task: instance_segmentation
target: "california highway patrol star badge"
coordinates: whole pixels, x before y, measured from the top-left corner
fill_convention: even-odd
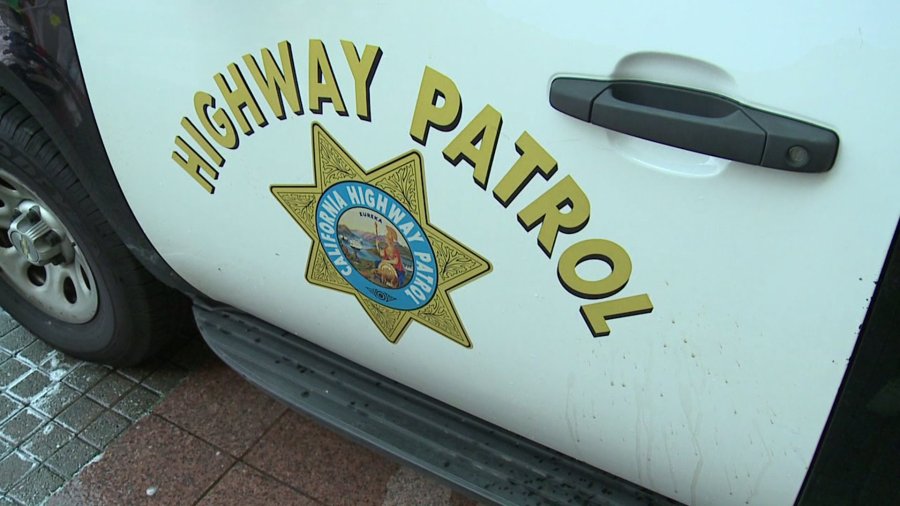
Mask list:
[[[314,185],[273,185],[270,191],[313,241],[305,275],[310,283],[354,295],[373,322],[389,341],[396,342],[413,320],[466,347],[472,345],[449,295],[449,291],[490,271],[490,263],[431,224],[428,217],[422,157],[418,152],[410,151],[367,172],[317,123],[312,128]]]

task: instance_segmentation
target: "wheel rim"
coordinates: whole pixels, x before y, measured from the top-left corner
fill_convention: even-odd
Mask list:
[[[95,278],[79,246],[72,235],[46,204],[30,188],[0,167],[0,277],[32,305],[48,315],[68,323],[80,324],[90,321],[98,311],[98,293]]]

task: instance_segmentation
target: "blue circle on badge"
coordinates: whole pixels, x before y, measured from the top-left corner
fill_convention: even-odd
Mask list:
[[[335,184],[324,191],[316,207],[316,228],[323,249],[334,267],[356,290],[377,303],[396,310],[413,310],[424,306],[433,298],[437,283],[437,272],[433,249],[424,231],[413,215],[391,195],[372,185],[349,181]]]

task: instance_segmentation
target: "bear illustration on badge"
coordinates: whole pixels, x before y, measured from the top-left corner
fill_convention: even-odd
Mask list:
[[[473,345],[447,292],[489,272],[492,268],[489,262],[430,223],[426,199],[423,161],[419,152],[411,151],[366,172],[317,122],[312,126],[314,185],[272,185],[271,192],[295,221],[313,241],[305,276],[310,283],[354,295],[373,322],[390,342],[397,342],[411,321],[416,321],[467,348]]]

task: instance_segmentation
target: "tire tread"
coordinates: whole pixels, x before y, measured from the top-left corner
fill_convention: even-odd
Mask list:
[[[96,255],[102,257],[112,277],[106,282],[118,284],[116,293],[128,294],[115,302],[115,331],[108,346],[102,349],[83,353],[58,342],[51,343],[72,355],[116,365],[135,364],[150,357],[174,335],[186,328],[185,324],[190,318],[190,305],[187,298],[161,283],[146,270],[128,249],[92,199],[65,158],[35,118],[7,92],[1,92],[0,97],[0,141],[19,151],[29,163],[22,170],[35,172],[28,176],[41,182],[41,187],[50,190],[49,198],[57,206],[70,209],[77,219],[71,218],[73,222],[81,223],[100,251]],[[13,314],[20,322],[41,337],[39,330],[30,326],[21,316]]]

